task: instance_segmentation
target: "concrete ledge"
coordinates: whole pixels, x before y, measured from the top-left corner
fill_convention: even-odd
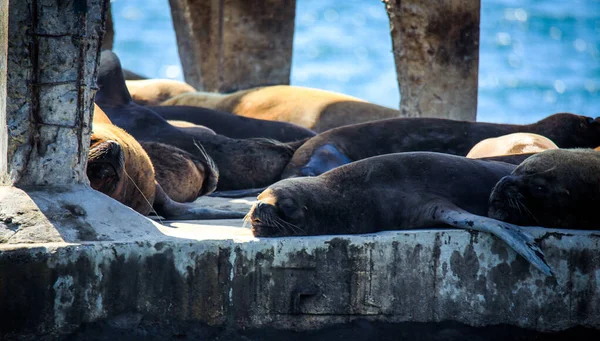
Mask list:
[[[18,339],[46,336],[51,337],[76,331],[84,323],[111,319],[129,314],[153,321],[194,322],[209,326],[241,329],[266,327],[299,330],[311,330],[335,323],[346,323],[360,318],[382,323],[451,321],[473,326],[488,326],[502,324],[541,331],[559,331],[578,326],[600,329],[600,231],[533,230],[557,278],[547,278],[491,235],[449,229],[389,232],[367,235],[254,239],[241,227],[241,221],[230,221],[224,227],[204,221],[202,227],[180,222],[171,225],[170,231],[195,229],[192,239],[179,239],[165,235],[164,240],[153,241],[61,243],[0,246],[0,337]]]

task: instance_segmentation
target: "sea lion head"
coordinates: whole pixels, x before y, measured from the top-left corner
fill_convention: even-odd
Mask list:
[[[553,140],[560,148],[594,148],[600,145],[600,117],[595,118],[591,117],[566,113],[558,113],[545,118],[536,124],[544,131],[555,131],[559,133],[559,136],[555,136]]]
[[[250,210],[246,217],[246,221],[250,222],[253,234],[258,237],[271,237],[328,234],[328,229],[333,226],[324,226],[323,222],[329,222],[335,224],[346,215],[339,211],[333,201],[335,196],[328,194],[329,189],[321,184],[319,178],[294,178],[280,181],[271,186],[260,194],[257,201]]]
[[[600,203],[600,152],[586,149],[564,150],[558,149],[545,151],[528,158],[509,175],[502,178],[493,189],[490,198],[488,215],[492,218],[523,226],[541,226],[551,228],[589,229],[599,229],[596,209]]]
[[[86,172],[92,188],[118,200],[121,193],[124,187],[125,182],[124,165],[124,153],[119,143],[112,140],[104,140],[92,135],[87,167]]]

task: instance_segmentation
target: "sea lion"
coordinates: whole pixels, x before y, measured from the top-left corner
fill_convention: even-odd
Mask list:
[[[112,51],[103,51],[101,55],[101,61],[98,74],[98,82],[99,90],[96,95],[95,101],[107,115],[114,124],[124,129],[139,141],[157,142],[167,144],[183,150],[192,155],[207,169],[211,167],[210,161],[204,156],[209,155],[216,164],[219,170],[219,178],[217,189],[221,191],[262,187],[270,185],[279,179],[282,171],[296,148],[303,142],[285,143],[264,139],[232,139],[221,135],[199,134],[186,133],[170,124],[152,110],[134,103],[126,88],[118,58]]]
[[[543,254],[534,242],[532,237],[520,227],[485,217],[488,209],[487,200],[492,189],[499,179],[511,172],[516,166],[500,162],[476,160],[446,154],[426,152],[408,152],[373,157],[336,168],[319,176],[287,179],[277,182],[261,193],[245,219],[251,223],[254,236],[261,237],[371,233],[384,230],[411,229],[446,225],[466,229],[489,232],[499,237],[546,274],[551,274],[550,269],[543,259]]]
[[[549,139],[541,135],[530,133],[514,133],[493,138],[489,138],[481,141],[474,146],[465,157],[472,158],[477,158],[530,153],[536,153],[551,149],[558,149],[557,145]]]
[[[182,130],[182,131],[194,134],[205,134],[216,135],[216,132],[213,130],[204,126],[195,124],[190,122],[177,120],[167,120],[168,123]]]
[[[149,78],[132,71],[127,69],[123,69],[123,73],[125,81],[126,80],[146,80]]]
[[[217,133],[232,138],[242,139],[253,138],[268,138],[283,142],[297,141],[315,136],[315,132],[291,123],[263,120],[244,117],[233,114],[205,108],[186,106],[149,106],[150,109],[158,114],[166,120],[177,120],[190,122],[199,125],[205,126],[213,130]]]
[[[434,118],[401,118],[377,121],[337,128],[315,136],[297,149],[292,159],[282,174],[282,178],[297,176],[311,176],[318,175],[343,164],[373,156],[398,152],[417,151],[430,151],[465,156],[473,146],[484,139],[520,132],[528,132],[542,135],[548,138],[561,148],[594,147],[600,145],[600,118],[594,118],[565,113],[558,113],[532,124],[520,125],[462,121]]]
[[[502,178],[494,188],[489,198],[490,205],[488,215],[493,218],[514,224],[523,225],[533,224],[550,228],[600,230],[600,224],[596,209],[600,204],[600,152],[589,149],[557,149],[542,152],[529,157],[510,174]]]
[[[91,187],[130,207],[136,211],[144,215],[154,212],[168,219],[205,219],[236,218],[243,217],[242,213],[220,210],[199,208],[173,201],[164,191],[161,185],[157,182],[152,162],[148,155],[142,147],[133,137],[123,130],[110,123],[109,119],[101,109],[95,106],[93,124],[93,131],[90,141],[90,149],[86,171]],[[196,184],[200,192],[212,192],[216,186],[216,181]],[[207,177],[201,174],[200,179],[215,179],[219,176]],[[201,169],[207,172],[215,172],[214,169],[207,170]],[[179,178],[190,178],[187,174]]]
[[[169,197],[178,202],[190,202],[195,200],[200,196],[211,193],[216,189],[218,176],[205,177],[207,171],[203,164],[195,160],[194,156],[178,148],[168,145],[154,142],[142,141],[141,144],[151,160],[155,170],[155,178]],[[205,181],[206,178],[213,179],[213,183]],[[212,166],[211,169],[216,169],[216,166]],[[210,160],[209,156],[204,158]]]
[[[340,126],[376,120],[398,117],[400,112],[394,109],[381,106],[347,95],[318,89],[284,85],[262,87],[239,91],[231,94],[221,94],[201,92],[181,94],[163,102],[159,105],[172,106],[195,106],[229,112],[242,116],[258,119],[293,123],[317,132],[322,132]]]
[[[126,80],[126,86],[134,102],[141,105],[156,105],[168,99],[184,93],[197,91],[194,87],[184,82],[168,79],[145,79],[141,80]]]

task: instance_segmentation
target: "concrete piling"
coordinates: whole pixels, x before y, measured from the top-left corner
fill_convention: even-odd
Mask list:
[[[480,0],[437,0],[433,1],[405,0],[400,1],[384,0],[390,21],[390,28],[397,74],[401,97],[400,110],[402,117],[433,117],[472,121],[476,119],[478,84],[480,9]]]

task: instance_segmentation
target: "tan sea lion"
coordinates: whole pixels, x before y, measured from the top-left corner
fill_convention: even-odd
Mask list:
[[[551,274],[542,252],[528,233],[521,227],[485,217],[488,209],[487,200],[492,189],[499,179],[511,172],[516,166],[501,162],[477,160],[446,154],[426,152],[408,152],[377,156],[347,164],[315,177],[292,178],[279,181],[260,194],[257,202],[252,208],[246,218],[251,224],[254,235],[258,237],[371,233],[385,230],[410,229],[447,225],[455,227],[492,233],[504,241],[546,274]]]
[[[142,80],[127,80],[126,83],[127,88],[134,102],[135,102],[141,105],[157,105],[164,101],[184,93],[197,91],[194,87],[184,82],[168,79],[146,79]]]
[[[238,115],[258,119],[293,123],[317,132],[322,132],[336,127],[376,120],[398,117],[400,111],[381,106],[353,97],[338,93],[317,89],[284,85],[276,85],[244,90],[229,94],[222,94],[199,92],[182,94],[165,101],[160,104],[166,106],[196,106],[234,113]]]
[[[465,156],[479,142],[485,139],[518,132],[528,132],[542,135],[548,138],[561,148],[591,148],[600,145],[600,119],[559,112],[535,123],[522,125],[461,121],[433,118],[399,118],[365,123],[336,128],[320,134],[310,139],[297,149],[283,173],[282,178],[298,176],[315,176],[341,165],[373,156],[392,153],[412,151],[430,151]]]
[[[514,224],[523,225],[533,224],[550,228],[600,230],[600,221],[596,210],[600,203],[600,152],[589,149],[556,149],[542,152],[531,156],[522,163],[509,175],[502,178],[493,189],[489,199],[490,205],[488,215],[493,218]]]
[[[91,187],[130,207],[136,211],[144,215],[154,212],[168,219],[201,219],[230,218],[243,217],[242,213],[219,210],[199,208],[173,201],[158,182],[151,159],[141,145],[128,133],[112,124],[107,116],[99,107],[95,106],[88,162],[86,171]],[[190,191],[182,182],[186,179],[194,178],[193,174],[188,174],[190,168],[196,169],[200,172],[215,173],[217,169],[203,169],[201,163],[189,164],[191,157],[187,164],[178,165],[179,176],[174,179],[158,176],[159,181],[167,185],[168,190]],[[197,194],[202,194],[213,191],[216,187],[217,174],[210,177],[198,173],[195,184]],[[158,159],[167,162],[175,157],[173,153],[186,153],[182,151],[175,151],[169,146],[161,146],[157,144],[152,151],[163,150]],[[166,169],[162,163],[160,169]]]
[[[474,146],[465,157],[472,158],[477,158],[530,153],[536,153],[551,149],[558,149],[557,145],[549,139],[541,135],[530,133],[514,133],[493,138],[489,138],[481,141]]]

